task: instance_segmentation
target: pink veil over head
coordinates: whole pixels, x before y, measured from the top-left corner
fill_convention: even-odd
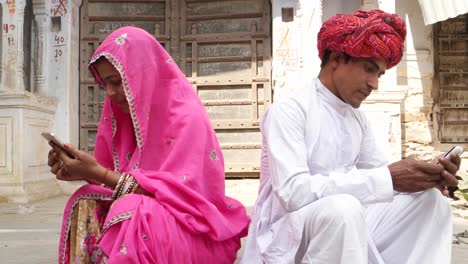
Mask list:
[[[154,195],[154,199],[174,216],[178,222],[193,234],[204,233],[214,240],[220,241],[245,235],[249,219],[245,212],[245,208],[237,201],[225,196],[224,175],[224,162],[220,147],[207,114],[198,96],[176,64],[160,44],[146,31],[133,27],[123,27],[110,34],[99,47],[91,58],[90,69],[96,79],[99,79],[93,65],[99,58],[104,57],[118,70],[122,78],[125,93],[130,109],[130,115],[123,112],[106,97],[98,129],[95,147],[95,157],[100,164],[113,170],[132,174],[143,189]],[[120,199],[119,206],[133,206]]]

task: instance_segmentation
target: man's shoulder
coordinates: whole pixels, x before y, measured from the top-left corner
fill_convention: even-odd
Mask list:
[[[273,107],[281,107],[281,105],[288,105],[295,106],[301,108],[308,108],[312,104],[316,102],[317,98],[317,91],[316,78],[312,79],[306,80],[296,87],[292,88],[288,93],[283,93],[282,97],[274,98],[276,99],[272,106]]]
[[[362,130],[365,131],[368,125],[368,121],[367,117],[365,113],[362,109],[358,108],[351,108],[351,112],[352,116],[361,127]]]

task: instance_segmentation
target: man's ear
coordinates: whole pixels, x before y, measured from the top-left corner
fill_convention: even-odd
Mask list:
[[[343,55],[341,52],[331,52],[329,61],[332,67],[335,68],[340,64],[340,60],[342,59]]]

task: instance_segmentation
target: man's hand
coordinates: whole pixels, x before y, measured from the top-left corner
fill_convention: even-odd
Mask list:
[[[453,180],[448,176],[446,177],[443,172],[445,170],[444,163],[430,163],[409,159],[405,159],[400,161],[393,163],[388,166],[392,178],[394,190],[401,192],[416,192],[426,190],[442,184],[445,179]]]
[[[461,159],[459,155],[455,153],[452,153],[449,159],[444,158],[440,156],[432,161],[433,164],[441,164],[443,165],[445,169],[442,173],[443,180],[442,180],[440,184],[436,186],[445,196],[449,196],[449,193],[447,189],[447,186],[455,186],[458,184],[458,180],[456,174],[460,167],[461,161]]]

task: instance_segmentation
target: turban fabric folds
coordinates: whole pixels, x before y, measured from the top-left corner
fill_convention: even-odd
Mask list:
[[[387,61],[387,68],[390,68],[398,64],[402,57],[403,53],[406,30],[405,22],[396,14],[389,14],[377,9],[369,11],[359,10],[351,15],[337,14],[326,21],[323,25],[318,34],[318,46],[319,56],[322,60],[325,50],[344,52],[352,57],[361,58],[380,58]]]

